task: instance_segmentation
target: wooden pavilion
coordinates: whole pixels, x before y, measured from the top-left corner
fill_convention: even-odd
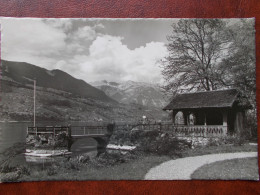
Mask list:
[[[244,130],[245,114],[245,110],[251,107],[249,103],[242,95],[238,90],[234,89],[225,89],[227,90],[222,90],[199,92],[191,93],[177,94],[167,106],[162,110],[167,110],[172,111],[172,118],[174,125],[185,130],[190,129],[195,130],[203,130],[203,132],[221,133],[223,135],[231,134],[235,134],[240,135]]]

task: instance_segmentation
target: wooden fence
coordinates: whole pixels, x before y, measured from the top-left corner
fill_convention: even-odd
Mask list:
[[[221,137],[227,135],[227,127],[220,125],[208,125],[206,126],[202,125],[182,126],[178,126],[168,123],[158,123],[154,124],[134,124],[116,125],[113,131],[132,131],[136,130],[151,131],[159,131],[173,134],[176,136],[184,136],[205,137]],[[34,127],[28,127],[27,134],[39,135],[46,134],[50,134],[55,135],[64,132],[68,135],[74,136],[85,135],[105,135],[107,132],[107,125],[95,125],[97,126],[91,125],[93,126],[56,126]]]
[[[219,137],[226,136],[227,134],[227,126],[217,125],[210,125],[204,126],[206,125],[189,125],[191,126],[184,125],[180,126],[174,125],[170,123],[158,123],[156,124],[140,124],[129,126],[124,126],[122,125],[117,127],[116,129],[127,130],[137,130],[152,131],[156,130],[173,134],[176,136],[185,136],[204,137]]]

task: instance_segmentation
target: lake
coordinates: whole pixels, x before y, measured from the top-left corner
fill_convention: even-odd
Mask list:
[[[0,122],[0,153],[1,153],[8,148],[12,146],[16,143],[21,142],[25,143],[26,141],[27,131],[27,127],[29,126],[33,126],[33,122]],[[95,140],[91,138],[85,138],[83,139],[78,140],[71,146],[72,155],[77,155],[81,153],[96,153],[96,148],[97,144]],[[31,163],[37,163],[44,164],[47,162],[51,162],[56,159],[61,158],[59,157],[44,158],[34,157],[26,157],[25,159],[24,155],[23,155],[18,157],[17,161],[27,161]],[[83,122],[61,122],[45,121],[43,122],[39,122],[38,121],[37,126],[53,126],[57,125],[58,126],[71,124],[72,126],[75,125],[86,125],[89,123]]]

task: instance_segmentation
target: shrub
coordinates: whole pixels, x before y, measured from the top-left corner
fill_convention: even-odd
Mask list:
[[[66,169],[79,170],[79,166],[78,162],[73,159],[71,159],[67,162],[63,162],[63,167]]]
[[[65,132],[61,133],[56,136],[55,135],[54,142],[54,147],[67,147],[68,143],[67,136]]]
[[[237,146],[240,146],[246,143],[247,141],[247,139],[243,136],[225,136],[227,137],[217,138],[210,138],[207,145],[212,146],[217,146],[225,144],[229,144]]]
[[[57,174],[57,172],[55,168],[54,167],[51,167],[47,168],[47,175],[50,176]]]
[[[17,172],[9,172],[5,174],[1,175],[0,176],[0,181],[3,182],[17,182],[20,177],[20,173],[16,171]]]
[[[88,154],[82,154],[84,155],[80,155],[78,158],[78,162],[81,163],[85,164],[85,163],[89,162],[90,158]]]
[[[29,170],[31,169],[25,166],[21,166],[17,168],[19,172],[23,175],[30,175],[31,170]]]
[[[0,172],[3,173],[7,173],[16,171],[17,168],[13,166],[10,166],[9,163],[4,163],[0,168]]]
[[[131,131],[130,136],[130,138],[131,142],[136,143],[140,143],[146,140],[152,140],[150,141],[157,139],[155,138],[159,136],[159,132],[155,130],[153,131],[142,131],[136,130],[138,131]]]
[[[94,158],[89,161],[89,165],[90,164],[97,167],[106,167],[113,166],[119,164],[124,163],[136,158],[136,154],[135,156],[134,152],[129,152],[113,151],[109,151],[111,152],[106,152],[101,154],[97,157]]]
[[[148,138],[143,140],[143,142],[141,142],[140,149],[147,153],[151,153],[159,155],[175,155],[180,156],[182,151],[185,149],[190,148],[190,143],[185,140],[181,140],[175,137],[172,137],[167,134],[162,134],[159,136],[155,138],[157,139],[152,139]]]
[[[250,137],[251,139],[256,141],[257,139],[257,119],[256,110],[252,110],[254,111],[248,111],[248,113],[246,115],[246,122],[245,127],[247,130],[247,131],[250,135]]]

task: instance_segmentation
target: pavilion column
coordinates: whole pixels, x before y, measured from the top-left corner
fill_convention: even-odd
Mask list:
[[[207,121],[206,112],[204,112],[204,125],[207,126]]]
[[[176,115],[178,112],[173,110],[172,115],[172,120],[174,126],[175,124],[175,119]]]
[[[204,125],[205,127],[203,133],[205,138],[206,136],[207,138],[207,129],[206,125],[207,127],[207,122],[206,111],[203,112],[204,116]]]
[[[188,125],[188,116],[189,116],[187,111],[183,111],[184,125]]]
[[[227,111],[223,111],[222,113],[223,117],[223,127],[224,133],[223,131],[224,135],[227,135],[227,125],[228,127],[227,122]]]
[[[243,131],[244,131],[244,113],[242,111],[238,111],[237,113],[236,111],[235,120],[234,129],[236,134],[239,136],[241,136]]]

